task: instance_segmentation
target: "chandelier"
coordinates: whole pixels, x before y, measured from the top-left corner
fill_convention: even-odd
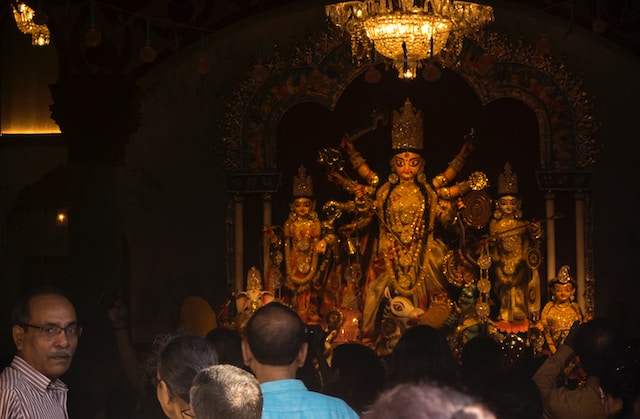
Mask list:
[[[31,34],[32,38],[32,45],[37,46],[42,46],[49,45],[50,41],[50,33],[46,24],[39,24],[33,9],[23,2],[18,2],[16,5],[12,4],[13,15],[19,30],[25,34]]]
[[[452,0],[357,0],[325,5],[325,12],[331,23],[344,30],[350,35],[353,57],[360,62],[372,58],[375,51],[392,60],[400,78],[414,79],[424,60],[432,58],[445,48],[451,34],[458,37],[473,32],[494,19],[492,7],[469,2]]]

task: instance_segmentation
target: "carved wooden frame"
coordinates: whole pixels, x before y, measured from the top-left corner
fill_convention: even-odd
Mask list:
[[[541,189],[550,192],[561,190],[584,194],[585,216],[585,306],[588,314],[593,313],[593,219],[589,191],[592,171],[599,149],[594,137],[598,125],[592,118],[593,103],[590,97],[582,88],[582,81],[570,73],[564,64],[540,54],[521,40],[511,41],[499,33],[491,32],[460,41],[440,55],[441,64],[453,70],[467,81],[476,93],[483,105],[500,98],[515,98],[527,104],[536,115],[539,123],[539,181]],[[275,160],[275,137],[278,124],[284,113],[295,104],[313,101],[332,110],[349,83],[372,66],[353,63],[349,43],[340,31],[329,29],[295,45],[294,59],[287,63],[277,51],[271,62],[265,64],[258,70],[269,72],[266,80],[256,77],[247,77],[227,100],[227,111],[221,123],[225,170],[230,179],[251,175],[271,179],[277,171]],[[242,193],[241,187],[230,192]],[[379,57],[377,63],[383,61],[384,57]]]

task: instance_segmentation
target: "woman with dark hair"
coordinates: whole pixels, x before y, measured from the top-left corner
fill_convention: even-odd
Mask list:
[[[225,327],[217,327],[208,332],[205,339],[210,342],[215,348],[218,355],[219,364],[227,364],[234,365],[240,368],[246,369],[242,356],[242,351],[241,346],[242,338],[238,330]]]
[[[459,366],[445,337],[439,330],[427,325],[418,325],[407,330],[401,337],[394,349],[391,361],[389,379],[389,386],[411,382],[419,382],[427,380],[456,387],[460,381],[460,371]]]
[[[384,387],[385,371],[380,360],[372,349],[362,344],[356,343],[344,343],[334,348],[331,363],[331,372],[334,378],[324,386],[322,392],[345,400],[356,412],[360,413],[368,406],[373,403]]]
[[[191,335],[181,334],[170,338],[160,349],[157,360],[156,383],[157,397],[166,416],[170,419],[181,419],[185,417],[195,417],[190,409],[190,388],[197,373],[202,369],[209,366],[218,364],[218,356],[212,344],[202,337]]]

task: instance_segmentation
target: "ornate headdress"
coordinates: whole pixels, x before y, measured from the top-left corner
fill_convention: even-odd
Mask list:
[[[549,284],[552,285],[557,283],[564,284],[570,283],[574,285],[575,285],[575,279],[570,276],[569,271],[570,267],[567,265],[563,265],[559,270],[557,276],[549,281]]]
[[[497,189],[498,195],[514,195],[518,194],[518,175],[512,172],[511,165],[507,162],[504,167],[504,172],[498,176]]]
[[[254,266],[250,268],[247,274],[247,290],[260,291],[263,289],[262,282],[262,277],[260,271]]]
[[[392,131],[391,135],[392,141],[392,150],[410,150],[421,151],[423,148],[423,121],[422,112],[413,107],[408,97],[403,107],[398,111],[392,111]]]
[[[305,197],[310,198],[313,196],[313,185],[311,176],[307,176],[306,169],[303,164],[299,166],[297,175],[293,179],[293,196],[297,198],[301,197]]]

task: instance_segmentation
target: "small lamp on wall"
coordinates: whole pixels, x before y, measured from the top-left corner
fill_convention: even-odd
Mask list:
[[[58,227],[66,227],[68,224],[68,210],[65,208],[61,208],[57,210],[56,219],[56,223]]]

